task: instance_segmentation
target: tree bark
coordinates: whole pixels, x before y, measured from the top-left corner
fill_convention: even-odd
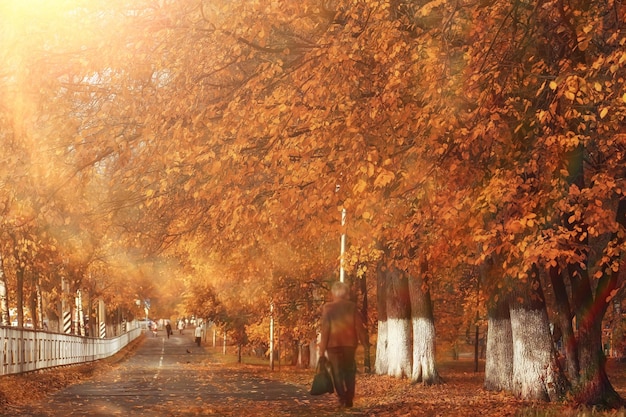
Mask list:
[[[420,262],[419,275],[417,276],[408,278],[409,292],[410,296],[412,328],[413,333],[412,346],[413,351],[411,381],[415,383],[420,382],[426,385],[438,384],[442,382],[437,370],[435,358],[435,352],[436,348],[435,339],[435,330],[431,299],[427,277],[428,269],[426,260],[424,259]]]
[[[38,286],[36,282],[38,278],[37,273],[33,272],[29,272],[30,280],[29,280],[31,284],[28,290],[28,306],[30,311],[32,323],[34,329],[38,329],[40,325],[38,318],[38,307],[37,288]]]
[[[489,303],[488,312],[487,351],[486,353],[485,374],[484,388],[488,390],[497,391],[503,390],[510,392],[513,390],[513,342],[510,311],[508,298],[499,294],[491,299]]]
[[[533,266],[525,282],[518,285],[511,301],[510,306],[511,325],[513,345],[513,393],[519,398],[525,400],[558,401],[563,398],[568,388],[567,382],[558,363],[551,335],[545,302],[537,267]]]
[[[367,278],[367,273],[363,273],[362,277],[360,278],[362,301],[362,305],[361,314],[362,322],[364,323],[366,339],[369,341],[368,310]],[[371,361],[370,357],[371,353],[369,344],[366,346],[364,346],[364,373],[371,373]]]
[[[37,319],[38,327],[35,328],[45,329],[43,303],[43,296],[39,276],[37,279],[35,293],[36,291],[36,301],[37,307],[36,306],[37,313],[36,315]]]
[[[388,342],[387,319],[387,293],[386,289],[387,285],[387,276],[383,268],[379,263],[377,270],[377,307],[378,319],[377,340],[375,364],[375,373],[381,375],[386,375],[388,372],[388,354],[387,350]]]
[[[409,377],[412,375],[411,363],[412,357],[412,330],[409,293],[408,286],[408,280],[405,274],[395,267],[387,270],[387,344],[388,370],[387,374],[396,378]]]
[[[575,389],[574,398],[577,403],[588,405],[599,405],[610,408],[618,408],[624,405],[623,401],[610,382],[606,372],[606,360],[602,346],[602,320],[586,319],[579,328],[579,352],[581,367],[581,373],[579,384]]]
[[[576,265],[569,265],[570,280],[577,283],[577,302],[576,306],[578,327],[578,356],[580,363],[580,374],[574,395],[575,400],[579,403],[587,405],[599,405],[611,408],[621,407],[624,403],[610,382],[606,373],[606,360],[602,345],[602,321],[608,307],[612,292],[617,289],[617,285],[622,267],[614,272],[612,262],[620,262],[617,254],[613,255],[600,265],[600,269],[603,273],[598,281],[594,292],[587,269],[583,269]],[[619,200],[616,215],[616,221],[622,228],[626,228],[626,200]],[[617,239],[615,245],[621,244],[624,240],[616,233],[611,236],[613,242]]]
[[[24,268],[19,265],[19,261],[18,259],[16,269],[16,294],[17,316],[17,325],[19,328],[23,328],[24,322]]]
[[[0,322],[2,326],[10,326],[10,320],[8,300],[8,288],[6,280],[6,276],[4,273],[4,258],[0,252]]]
[[[572,324],[572,312],[563,276],[558,267],[554,266],[549,268],[549,274],[551,281],[556,302],[556,307],[558,314],[558,320],[562,335],[565,352],[566,367],[567,373],[571,381],[575,381],[579,378],[579,369],[580,371],[577,348],[577,342],[574,334],[574,330]]]
[[[24,280],[25,270],[24,265],[22,262],[22,257],[20,253],[21,249],[18,245],[18,239],[15,234],[11,234],[11,241],[13,245],[13,256],[15,260],[16,287],[15,289],[17,316],[17,326],[22,329],[24,325]]]

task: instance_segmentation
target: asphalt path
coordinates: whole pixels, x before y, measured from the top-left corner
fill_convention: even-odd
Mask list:
[[[331,401],[330,396],[324,399],[310,396],[305,387],[288,384],[264,378],[244,367],[220,365],[213,354],[195,345],[191,334],[180,335],[176,332],[168,339],[162,333],[156,337],[148,335],[133,355],[122,363],[84,382],[73,385],[52,395],[42,402],[11,412],[16,417],[83,416],[192,416],[205,415],[228,416],[312,416],[327,415]]]

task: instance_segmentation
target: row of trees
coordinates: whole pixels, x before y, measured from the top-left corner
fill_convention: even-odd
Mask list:
[[[315,314],[337,269],[338,237],[345,229],[351,238],[345,264],[361,294],[375,294],[377,302],[366,304],[377,325],[376,372],[428,383],[439,382],[435,353],[435,319],[448,304],[473,305],[449,321],[456,323],[484,308],[489,316],[486,386],[530,399],[560,399],[570,392],[582,403],[617,405],[621,401],[606,377],[601,341],[602,320],[609,305],[621,297],[625,227],[624,172],[625,63],[623,25],[626,10],[618,3],[497,1],[485,2],[377,0],[231,1],[179,0],[115,1],[79,4],[60,1],[50,8],[34,11],[15,5],[7,7],[2,48],[0,134],[5,151],[1,172],[3,259],[16,283],[18,304],[23,270],[37,277],[48,276],[48,265],[73,265],[76,286],[92,277],[107,294],[127,300],[152,296],[138,293],[142,278],[171,299],[185,291],[185,308],[240,328],[247,319],[269,315],[269,301],[279,303],[295,339],[307,339],[315,332]],[[560,329],[566,350],[564,370],[558,363],[549,322]],[[340,210],[347,209],[348,221],[342,230]],[[467,291],[470,276],[481,290]],[[116,290],[115,281],[130,291]]]

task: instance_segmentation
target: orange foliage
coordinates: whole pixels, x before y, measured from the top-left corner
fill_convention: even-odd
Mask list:
[[[0,139],[7,157],[0,167],[2,230],[37,235],[30,240],[57,266],[65,261],[82,274],[108,266],[113,277],[148,258],[171,257],[169,276],[186,277],[189,291],[196,280],[214,285],[226,305],[243,297],[264,316],[270,298],[290,306],[289,320],[301,329],[298,315],[316,314],[321,289],[338,273],[339,235],[345,231],[349,236],[348,273],[377,262],[381,246],[393,248],[398,265],[415,273],[417,252],[426,253],[436,289],[458,288],[467,265],[480,265],[493,255],[502,260],[503,278],[525,279],[528,267],[585,264],[597,279],[619,270],[618,260],[624,251],[623,225],[616,218],[616,205],[626,190],[623,168],[626,61],[619,25],[626,13],[620,5],[589,8],[573,3],[565,10],[552,1],[537,9],[510,2],[460,4],[456,2],[314,1],[247,2],[243,1],[117,1],[74,6],[62,1],[52,16],[31,11],[26,25],[4,26],[0,74]],[[584,147],[583,185],[571,182],[574,152]],[[347,225],[341,226],[341,208],[348,210]],[[302,301],[304,312],[290,305]]]

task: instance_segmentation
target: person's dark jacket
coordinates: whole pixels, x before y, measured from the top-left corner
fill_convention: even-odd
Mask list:
[[[359,313],[354,302],[347,300],[338,300],[327,303],[323,306],[321,322],[321,341],[319,346],[322,356],[327,348],[340,347],[356,347],[359,341],[365,346],[369,344],[366,339],[365,329]]]

